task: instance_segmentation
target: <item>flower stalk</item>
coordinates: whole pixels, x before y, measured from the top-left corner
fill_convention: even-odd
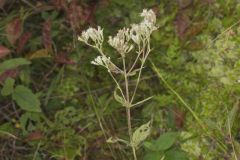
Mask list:
[[[140,81],[140,79],[144,65],[151,50],[150,45],[150,37],[153,31],[157,30],[156,21],[156,17],[155,13],[151,10],[144,9],[140,15],[144,19],[138,24],[132,24],[130,28],[124,28],[119,30],[115,36],[109,36],[108,41],[109,45],[115,49],[121,56],[122,62],[122,69],[112,62],[112,59],[104,53],[102,48],[104,40],[103,31],[98,25],[97,29],[90,28],[82,32],[81,36],[79,36],[78,40],[83,42],[87,45],[96,49],[99,51],[100,55],[91,62],[94,65],[101,66],[105,68],[108,72],[114,81],[117,89],[114,93],[114,98],[126,108],[126,114],[127,124],[128,128],[129,140],[128,144],[131,146],[134,160],[137,160],[137,156],[136,151],[139,146],[147,137],[150,132],[150,122],[141,126],[140,128],[145,128],[143,133],[140,133],[138,128],[133,134],[132,128],[131,117],[131,108],[146,101],[151,98],[147,98],[139,102],[133,103]],[[131,55],[135,49],[136,48],[139,50],[135,51],[137,53],[136,58],[133,63],[129,62],[130,69],[127,68],[126,59],[130,53]],[[132,92],[129,86],[129,79],[135,76],[137,73],[137,80],[134,88]],[[121,86],[117,79],[117,75],[120,75],[124,77],[124,86]],[[139,62],[140,64],[140,68],[134,69]],[[114,142],[111,137],[108,142]],[[126,142],[125,140],[117,139],[118,140]],[[121,92],[119,96],[117,92]]]

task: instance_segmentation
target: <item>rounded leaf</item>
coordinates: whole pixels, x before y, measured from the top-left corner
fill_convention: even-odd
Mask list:
[[[40,103],[40,102],[36,95],[32,93],[32,91],[28,88],[24,87],[26,86],[18,85],[15,89],[12,95],[13,101],[14,99],[19,106],[20,107],[24,110],[32,112],[41,112]]]
[[[178,134],[175,132],[169,132],[165,133],[159,137],[156,141],[156,145],[158,150],[163,151],[169,149],[175,142],[177,138]]]

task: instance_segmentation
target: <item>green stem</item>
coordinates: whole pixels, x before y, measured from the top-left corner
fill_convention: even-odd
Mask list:
[[[131,117],[131,111],[130,107],[126,107],[127,125],[128,123],[128,132],[131,146],[134,158],[134,160],[138,160],[137,159],[135,148],[133,144],[132,143],[132,132]],[[129,103],[130,101],[129,102],[130,98],[129,100],[129,94],[128,79],[126,67],[125,57],[122,57],[123,63],[124,74],[125,82],[126,101]]]

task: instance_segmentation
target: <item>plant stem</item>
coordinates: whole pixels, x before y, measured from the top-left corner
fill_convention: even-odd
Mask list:
[[[151,50],[150,43],[150,36],[149,39],[148,37],[146,41],[148,42],[143,43],[143,48],[141,52],[139,49],[139,56],[141,53],[143,57],[142,57],[140,69],[137,79],[136,85],[131,99],[130,103],[132,103],[134,99],[137,89],[139,84],[142,71],[144,65],[149,54]],[[145,48],[146,49],[146,53],[145,51],[146,54],[144,54]],[[147,47],[146,45],[147,43]]]
[[[134,158],[134,160],[138,160],[137,159],[135,148],[132,142],[132,134],[131,119],[131,112],[130,108],[126,107],[126,112],[127,116],[126,114],[127,118],[128,128],[128,132],[130,139],[130,143],[132,150]]]
[[[138,76],[135,88],[134,89],[134,90],[130,103],[132,103],[134,99],[138,86],[138,84],[139,84],[142,71],[144,63],[144,59],[143,62],[141,64],[140,70]]]
[[[126,99],[128,103],[129,101],[129,93],[128,82],[128,78],[126,68],[125,57],[121,58],[123,59],[123,63],[124,73],[125,80],[126,94]]]
[[[133,144],[132,143],[132,132],[131,117],[131,111],[130,107],[127,106],[126,109],[127,122],[128,126],[128,133],[129,135],[130,143],[132,150],[134,158],[134,160],[138,160],[137,159],[135,148]],[[130,104],[129,94],[128,79],[126,67],[125,57],[122,57],[123,63],[124,74],[125,82],[126,101]]]
[[[134,62],[132,66],[131,67],[131,68],[128,72],[128,74],[131,73],[131,72],[134,68],[141,54],[140,49],[137,56],[137,57]]]
[[[126,100],[126,99],[120,85],[114,76],[111,72],[110,70],[109,73],[112,78],[116,84],[121,93],[123,99]],[[106,57],[101,48],[96,47],[88,43],[85,43],[88,45],[92,47],[97,49],[102,56]]]

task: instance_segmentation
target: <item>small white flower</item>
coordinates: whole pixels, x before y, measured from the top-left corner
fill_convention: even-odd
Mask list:
[[[116,36],[115,37],[109,36],[109,38],[108,43],[119,52],[119,53],[124,55],[126,53],[130,52],[133,47],[132,45],[129,45],[130,35],[129,29],[128,29],[122,28],[124,29],[119,30]]]
[[[92,62],[91,60],[91,64],[96,65],[100,65],[106,67],[108,67],[108,65],[111,61],[110,62],[110,57],[107,58],[106,56],[100,56],[96,57]]]
[[[145,41],[144,40],[149,38],[153,31],[157,29],[156,24],[156,17],[155,13],[151,10],[148,10],[144,9],[142,13],[140,15],[144,18],[142,22],[138,24],[134,24],[131,26],[130,35],[131,39],[138,45],[140,45],[141,41]]]
[[[139,35],[140,34],[134,34],[134,32],[132,32],[131,35],[132,40],[137,44],[139,45],[141,41],[141,39]]]
[[[102,30],[100,26],[99,25],[97,29],[93,28],[91,28],[91,27],[87,29],[88,30],[82,32],[81,36],[78,37],[78,40],[81,41],[82,41],[88,44],[89,42],[90,44],[89,40],[91,40],[96,44],[93,44],[97,46],[102,45],[103,41],[103,28]]]
[[[154,10],[149,9],[151,10],[144,9],[142,13],[139,15],[142,17],[144,17],[144,21],[154,24],[156,23],[156,16],[154,12],[152,11]]]

